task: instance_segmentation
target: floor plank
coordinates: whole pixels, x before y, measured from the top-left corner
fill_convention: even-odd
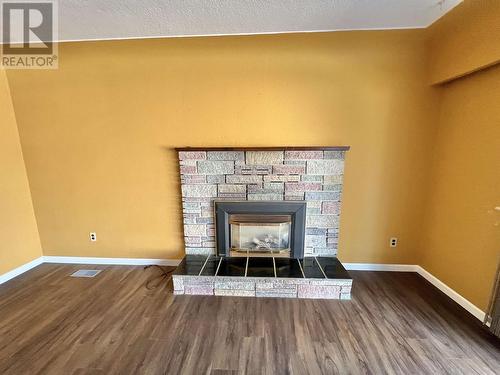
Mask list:
[[[89,266],[44,264],[21,276],[0,286],[0,374],[311,374],[500,374],[500,342],[481,328],[478,322],[415,273],[351,272],[354,280],[352,301],[186,296],[172,296],[171,283],[164,283],[152,290],[147,289],[148,281],[160,276],[160,269],[128,266]],[[68,276],[79,268],[102,269],[96,278],[73,278]]]

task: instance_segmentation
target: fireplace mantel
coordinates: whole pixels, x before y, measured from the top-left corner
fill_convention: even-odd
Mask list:
[[[275,146],[269,147],[263,146],[235,147],[207,147],[187,146],[185,147],[179,147],[174,149],[178,152],[201,151],[346,151],[350,150],[350,146]]]

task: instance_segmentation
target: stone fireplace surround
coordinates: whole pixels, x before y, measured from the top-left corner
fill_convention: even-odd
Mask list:
[[[270,148],[191,148],[177,149],[179,157],[186,256],[173,274],[174,295],[199,295],[296,298],[351,299],[352,280],[345,269],[336,257],[337,251],[340,207],[345,153],[350,147],[276,147]],[[235,257],[219,256],[216,251],[214,203],[216,201],[305,201],[307,205],[305,232],[305,252],[303,258],[247,257]]]
[[[244,201],[305,200],[307,204],[305,242],[304,256],[337,256],[340,207],[343,179],[345,154],[349,147],[283,147],[259,148],[178,148],[181,182],[185,250],[186,254],[216,254],[214,215],[214,200]]]

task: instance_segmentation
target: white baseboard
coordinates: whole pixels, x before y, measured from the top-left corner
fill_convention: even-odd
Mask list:
[[[89,257],[42,256],[0,276],[0,284],[5,282],[43,263],[81,264],[112,265],[148,265],[152,264],[170,266],[177,266],[181,260],[177,259],[155,259],[133,258],[111,258]],[[482,322],[486,314],[476,306],[420,266],[416,265],[396,264],[347,263],[342,263],[347,270],[374,271],[409,272],[416,272]]]
[[[397,264],[382,264],[360,263],[342,263],[344,267],[348,270],[371,271],[381,271],[404,272],[417,272],[417,265]]]
[[[134,258],[112,258],[90,257],[77,257],[55,256],[43,256],[43,263],[51,263],[74,264],[85,264],[108,265],[152,265],[177,266],[181,260],[177,259],[156,259]]]
[[[474,316],[481,321],[484,321],[485,316],[485,312],[480,309],[451,288],[430,273],[420,266],[416,266],[417,270],[416,272],[444,293],[450,298]]]
[[[22,274],[39,265],[43,263],[43,257],[39,257],[12,270],[8,272],[1,275],[0,276],[0,284],[4,283]]]

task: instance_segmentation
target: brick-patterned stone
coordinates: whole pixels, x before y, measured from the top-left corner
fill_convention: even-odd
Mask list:
[[[268,182],[299,182],[300,180],[300,176],[296,175],[265,175],[267,176],[263,176],[263,180],[265,183]]]
[[[340,299],[340,287],[336,286],[311,285],[310,285],[298,285],[298,298],[305,298],[336,299]]]
[[[201,217],[212,217],[214,215],[214,211],[213,208],[208,207],[206,208],[202,208],[201,211]]]
[[[207,182],[206,177],[205,175],[189,174],[185,174],[181,176],[181,182],[184,184],[194,184],[205,183]]]
[[[267,165],[278,164],[283,163],[284,159],[284,151],[246,151],[246,165]]]
[[[224,193],[246,193],[246,187],[245,185],[231,184],[221,184],[219,185],[218,186],[218,192],[219,194]]]
[[[335,255],[338,247],[338,215],[340,211],[340,204],[343,170],[339,170],[337,174],[331,174],[333,165],[343,166],[343,153],[315,153],[288,153],[286,159],[283,151],[267,153],[249,154],[250,165],[246,163],[247,153],[242,151],[209,151],[204,154],[185,155],[179,162],[185,174],[181,174],[184,225],[204,226],[204,235],[186,236],[186,252],[190,254],[209,254],[215,252],[213,200],[299,200],[307,200],[307,219],[306,234],[319,237],[306,239],[305,253],[312,255],[324,254]],[[280,294],[275,291],[268,293]],[[230,164],[233,169],[227,168]]]
[[[305,199],[309,201],[310,200],[331,201],[336,201],[340,200],[340,193],[338,192],[328,192],[320,191],[322,192],[317,191],[319,192],[306,192],[305,195]]]
[[[195,160],[189,159],[187,160],[181,160],[179,161],[179,165],[184,166],[197,166],[197,164],[198,160]]]
[[[323,177],[323,181],[325,185],[340,184],[342,184],[343,180],[343,175],[328,175]]]
[[[284,165],[288,165],[303,166],[305,167],[306,165],[306,161],[304,160],[285,160],[284,163]]]
[[[214,217],[212,216],[206,217],[202,217],[200,216],[196,218],[196,223],[199,224],[210,224],[214,223]]]
[[[202,224],[186,224],[188,225],[184,225],[184,235],[188,237],[206,236],[206,226]]]
[[[242,151],[208,151],[207,154],[207,159],[210,160],[217,160],[234,161],[239,160],[243,161],[245,159],[244,152]]]
[[[327,245],[333,244],[336,245],[338,244],[338,238],[331,237],[327,237],[326,240]]]
[[[181,165],[180,168],[180,174],[184,175],[191,174],[197,174],[197,168],[196,166],[186,165]]]
[[[243,278],[239,278],[239,280],[245,280],[243,281],[229,281],[226,279],[218,280],[217,278],[215,281],[215,288],[220,290],[224,289],[237,290],[255,290],[256,286],[255,287],[255,282],[247,280]]]
[[[283,194],[283,190],[281,189],[263,188],[257,185],[248,185],[248,193],[262,193],[260,194],[269,193],[274,193]]]
[[[184,224],[196,224],[196,219],[201,215],[194,213],[183,213],[183,218]]]
[[[322,206],[322,202],[320,201],[308,201],[307,204],[307,208],[321,208]]]
[[[225,179],[225,175],[207,175],[206,177],[207,183],[212,184],[222,184],[226,182]]]
[[[323,188],[322,187],[321,183],[313,182],[298,182],[296,183],[285,183],[285,191],[296,192],[315,191],[319,191]]]
[[[256,297],[261,297],[280,298],[296,298],[297,296],[297,292],[293,292],[280,290],[270,290],[266,291],[255,291]]]
[[[310,175],[330,175],[343,174],[344,164],[344,160],[330,159],[328,160],[311,160],[307,162],[307,167],[306,172]]]
[[[234,174],[234,162],[232,161],[207,160],[205,161],[200,161],[197,163],[198,167],[198,173],[208,175]]]
[[[327,234],[327,229],[325,228],[306,228],[306,235],[319,235],[326,236]]]
[[[323,176],[315,175],[301,175],[301,181],[308,182],[323,182]]]
[[[183,202],[182,205],[184,210],[191,210],[195,209],[197,210],[201,209],[200,204],[199,202]]]
[[[222,289],[215,289],[214,291],[214,295],[219,296],[230,296],[249,297],[254,297],[255,295],[255,290],[242,290]]]
[[[213,198],[209,197],[182,197],[182,201],[185,202],[200,202],[201,205],[206,204],[211,202]]]
[[[192,285],[190,286],[185,286],[184,289],[184,294],[189,295],[214,295],[214,290],[213,286],[209,285]]]
[[[188,245],[201,246],[201,237],[185,237],[185,244]]]
[[[343,160],[345,157],[345,151],[324,151],[324,159],[338,159]]]
[[[273,174],[304,174],[306,170],[306,169],[305,165],[274,165],[273,168]]]
[[[325,191],[332,191],[341,192],[342,190],[342,185],[340,184],[334,184],[330,185],[326,184],[323,184],[322,190]]]
[[[206,152],[204,151],[182,151],[180,152],[179,153],[179,160],[202,160],[206,159]]]
[[[260,183],[263,181],[263,176],[257,175],[229,175],[227,176],[226,177],[226,183],[231,184],[251,184]],[[269,176],[264,176],[264,177],[268,177]]]
[[[284,191],[284,183],[280,182],[267,182],[263,184],[264,189],[267,189],[277,191]]]
[[[182,185],[182,197],[217,197],[217,185],[211,185],[195,184],[193,185]]]
[[[289,193],[285,193],[284,200],[289,201],[300,201],[304,200],[304,193],[292,192],[287,192]]]
[[[326,202],[322,202],[322,206],[321,211],[323,214],[331,214],[338,215],[340,212],[340,202],[330,201],[324,201]]]
[[[242,193],[219,193],[218,195],[218,199],[235,199],[242,200],[246,199],[246,194]]]
[[[214,254],[215,250],[215,248],[208,248],[196,247],[186,246],[185,252],[187,253],[185,254],[198,255],[205,255]]]
[[[285,154],[285,159],[288,160],[300,160],[319,159],[323,159],[323,151],[313,150],[306,150],[302,151],[286,151]]]
[[[320,247],[325,247],[326,245],[326,237],[323,235],[310,235],[306,234],[305,239],[305,246],[310,247],[315,247],[313,248]]]
[[[272,166],[254,165],[242,165],[240,166],[236,166],[235,169],[235,174],[250,175],[267,175],[272,173]]]
[[[181,276],[175,275],[174,274],[172,279],[173,281],[174,292],[177,291],[181,292],[181,290],[183,295],[184,291],[184,286],[183,277]]]
[[[338,223],[338,216],[336,215],[307,215],[306,220],[306,226],[309,227],[322,228],[326,228],[335,227]]]
[[[251,201],[264,201],[266,200],[275,201],[283,200],[283,196],[282,194],[272,193],[266,193],[262,194],[258,193],[253,193],[255,194],[248,194],[248,200]]]

